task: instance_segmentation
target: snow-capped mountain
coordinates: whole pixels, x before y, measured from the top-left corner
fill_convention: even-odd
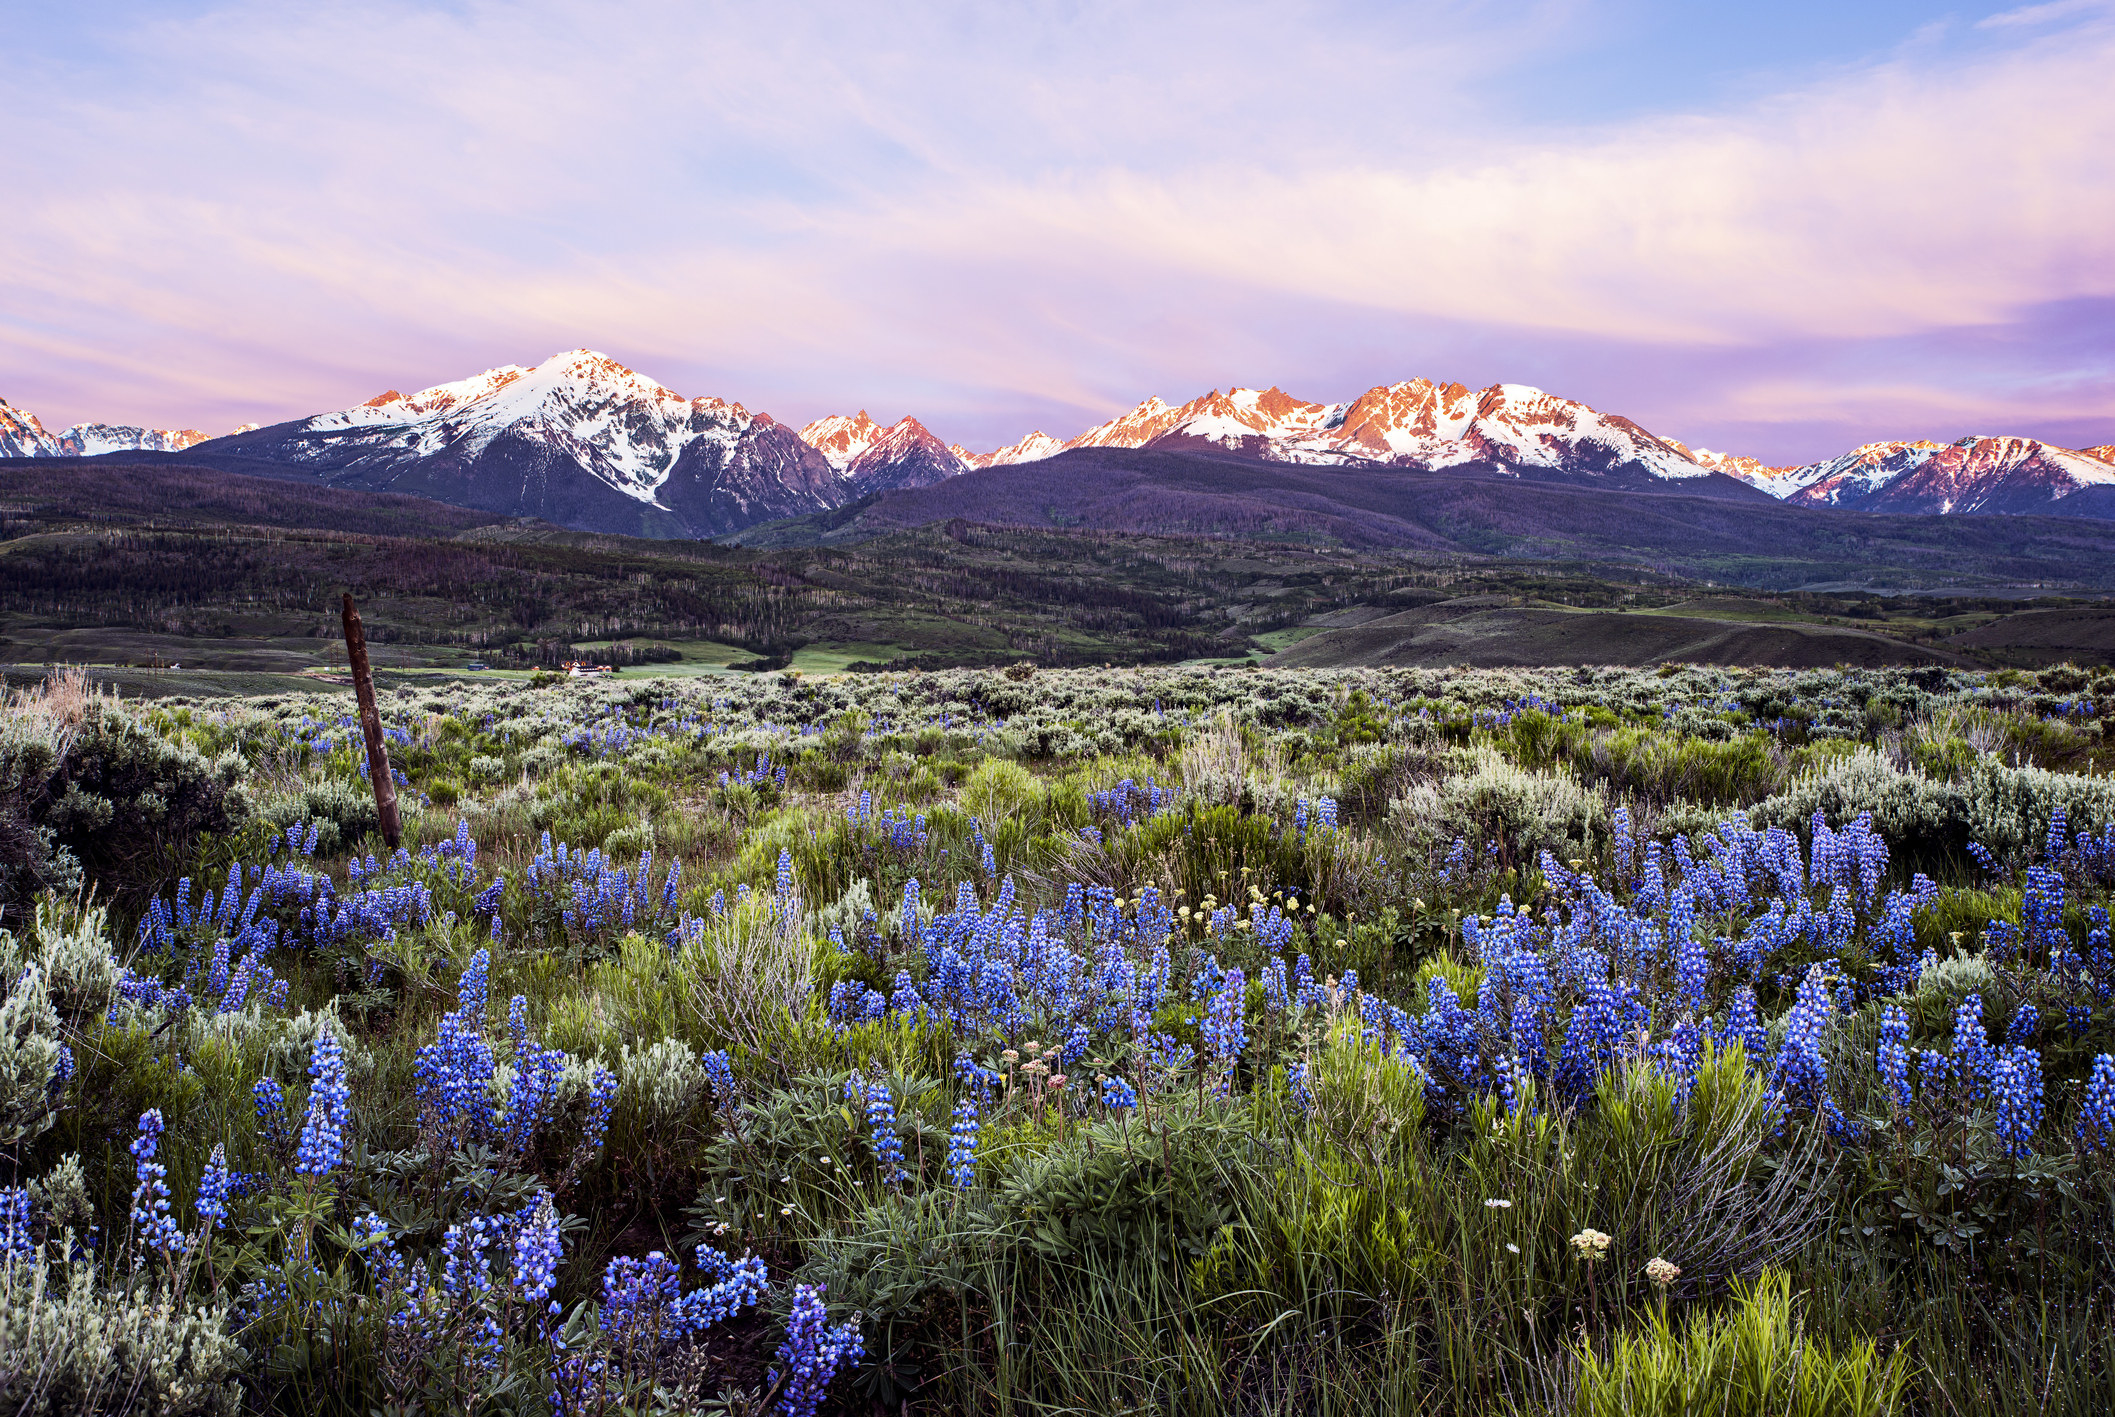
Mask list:
[[[1735,477],[1774,495],[1786,495],[1790,489],[1779,490],[1779,479],[1793,468],[1767,465],[1754,457],[1716,452],[1706,448],[1692,448],[1672,438],[1663,438],[1668,445],[1682,452],[1701,467]]]
[[[1303,443],[1314,450],[1431,470],[1480,468],[1497,474],[1535,478],[1584,476],[1596,481],[1623,480],[1647,485],[1711,481],[1714,472],[1630,420],[1526,385],[1499,384],[1474,392],[1457,383],[1442,386],[1420,379],[1368,390]]]
[[[985,454],[977,454],[960,445],[950,445],[950,450],[970,468],[1004,466],[1039,460],[1064,450],[1067,445],[1039,430],[1035,430],[1016,443]]]
[[[17,457],[60,456],[61,452],[57,438],[45,430],[35,415],[15,408],[0,398],[0,456]]]
[[[2115,516],[2115,463],[2099,449],[2075,451],[2027,438],[1971,436],[1949,444],[1926,440],[1894,440],[1865,444],[1832,459],[1795,467],[1768,468],[1752,460],[1697,453],[1698,462],[1717,457],[1724,469],[1791,505],[1878,512],[1945,514],[1995,513]]]
[[[575,528],[645,535],[707,536],[763,520],[828,509],[844,500],[842,481],[825,457],[768,416],[716,398],[687,399],[601,354],[582,349],[556,355],[532,369],[511,365],[407,395],[391,390],[357,407],[214,440],[206,449],[221,460],[247,459],[300,470],[332,485],[403,492],[510,515],[535,516]]]
[[[1648,486],[1695,482],[1696,489],[1740,493],[1679,445],[1657,438],[1629,420],[1523,385],[1496,385],[1480,391],[1419,379],[1370,389],[1348,403],[1324,404],[1301,400],[1277,388],[1216,390],[1175,408],[1156,397],[1061,444],[1033,435],[1017,446],[971,460],[984,467],[1082,448],[1143,448],[1231,452],[1272,461],[1473,471],[1528,478],[1581,478]]]
[[[1873,512],[1958,514],[1996,513],[2115,516],[2115,466],[2095,456],[2020,437],[1970,436],[1948,445],[1925,442],[1869,445],[1841,458],[1790,472],[1784,479],[1795,488],[1785,499],[1797,505],[1826,505]]]
[[[810,423],[799,430],[800,438],[823,455],[833,468],[842,473],[883,434],[883,430],[864,409],[852,416],[830,415]]]
[[[846,466],[845,474],[852,496],[862,496],[872,492],[932,485],[967,470],[967,464],[951,449],[913,417],[907,415],[878,436]]]
[[[130,451],[176,452],[208,440],[209,435],[194,429],[174,430],[97,423],[77,424],[55,435],[47,431],[35,415],[15,408],[0,398],[0,456],[23,457],[88,456]]]
[[[33,415],[0,401],[0,456],[53,457],[138,452],[191,457],[363,490],[395,490],[503,514],[533,516],[581,529],[654,536],[710,536],[765,521],[825,511],[878,492],[929,487],[971,470],[998,470],[1092,449],[1197,452],[1344,471],[1383,468],[1749,498],[1758,491],[1795,506],[1906,513],[2035,513],[2115,518],[2115,444],[2077,451],[2018,436],[1871,443],[1822,462],[1786,468],[1657,436],[1628,419],[1521,384],[1476,389],[1421,379],[1374,387],[1343,403],[1308,402],[1276,388],[1215,390],[1175,407],[1156,397],[1063,441],[1038,430],[988,454],[945,443],[912,416],[884,428],[865,411],[819,419],[798,432],[720,398],[686,398],[603,355],[574,349],[531,368],[513,364],[407,395],[392,389],[356,407],[210,439],[195,431],[84,424],[53,434]]]
[[[168,430],[94,423],[73,426],[60,435],[62,454],[76,456],[92,456],[116,452],[140,451],[177,452],[209,440],[210,435],[196,429]]]
[[[878,491],[931,485],[968,469],[972,463],[957,449],[943,443],[915,418],[908,415],[884,430],[863,410],[853,416],[831,415],[801,428],[800,437],[823,456],[845,480],[851,497]]]
[[[1225,450],[1273,460],[1300,461],[1329,460],[1315,456],[1327,449],[1327,433],[1341,417],[1345,406],[1310,403],[1293,397],[1275,387],[1263,391],[1236,387],[1221,395],[1216,389],[1172,411],[1167,429],[1153,438],[1148,446],[1172,450],[1186,447]]]

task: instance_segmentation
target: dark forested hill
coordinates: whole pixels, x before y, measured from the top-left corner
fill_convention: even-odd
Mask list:
[[[1028,463],[973,471],[931,487],[882,493],[834,511],[749,529],[726,539],[749,547],[835,544],[955,519],[977,523],[1240,538],[1397,551],[1579,559],[1659,565],[1678,573],[1773,587],[1842,578],[1925,585],[1947,577],[2045,580],[2098,586],[2115,584],[2115,526],[2088,519],[1855,514],[1779,504],[1723,478],[1740,495],[1695,495],[1687,491],[1636,491],[1376,467],[1317,467],[1156,450],[1090,449]]]

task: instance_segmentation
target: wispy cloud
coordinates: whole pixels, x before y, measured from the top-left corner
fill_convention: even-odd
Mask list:
[[[2049,2],[2019,7],[1994,14],[1977,22],[1978,28],[1995,29],[2048,25],[2082,18],[2115,14],[2115,7],[2106,0],[2047,0]]]
[[[722,394],[795,420],[854,404],[923,416],[945,435],[992,443],[1040,422],[1062,431],[1154,391],[1175,398],[1239,378],[1331,397],[1411,374],[1538,381],[1626,412],[1662,412],[1753,433],[1760,389],[1775,388],[1787,428],[1866,430],[1855,407],[1795,396],[1790,350],[1881,348],[1901,367],[1861,381],[1874,421],[1956,395],[2037,416],[2033,389],[1994,394],[1987,361],[1934,356],[1927,341],[1976,340],[2039,309],[2115,296],[2115,111],[2103,96],[2115,38],[2076,14],[2005,27],[2005,43],[1842,64],[1761,97],[1556,126],[1520,116],[1510,97],[1604,43],[1609,14],[1585,0],[1512,7],[1071,4],[756,7],[471,4],[231,7],[149,16],[0,91],[0,122],[21,135],[0,236],[0,394],[60,420],[97,415],[204,425],[287,416],[582,344],[604,349],[688,392]],[[2076,350],[2070,386],[2115,366],[2115,334]]]

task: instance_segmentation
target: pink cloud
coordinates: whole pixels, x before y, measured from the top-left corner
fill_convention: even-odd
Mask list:
[[[2115,111],[2103,96],[2115,38],[2085,10],[2004,27],[2010,48],[1873,62],[1733,107],[1556,130],[1506,114],[1502,95],[1597,21],[1584,4],[1546,4],[1492,19],[1478,6],[1434,6],[1398,27],[1265,6],[1083,7],[1068,21],[1005,7],[763,12],[649,6],[614,24],[601,6],[240,7],[158,23],[116,49],[135,81],[55,68],[12,84],[0,111],[20,142],[15,207],[0,234],[0,393],[58,423],[92,416],[218,427],[312,411],[578,345],[602,348],[687,392],[733,397],[794,421],[853,407],[915,412],[945,435],[990,445],[1040,423],[1085,425],[1150,392],[1180,398],[1236,379],[1344,398],[1350,381],[1416,376],[1535,380],[1670,427],[1861,427],[1972,409],[1994,429],[2037,418],[2089,419],[2115,339],[2086,347],[2080,368],[1964,388],[1961,369],[1913,343],[2003,327],[2035,308],[2115,297]],[[1789,352],[1865,344],[1898,363],[1849,378],[1800,377]]]

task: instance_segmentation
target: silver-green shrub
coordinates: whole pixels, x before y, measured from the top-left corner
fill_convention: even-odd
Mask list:
[[[695,1053],[675,1038],[665,1038],[658,1043],[635,1052],[628,1043],[621,1048],[616,1070],[619,1081],[618,1106],[639,1122],[650,1125],[675,1121],[685,1116],[706,1092],[709,1080]]]
[[[14,1414],[155,1414],[159,1417],[233,1413],[240,1409],[240,1390],[234,1379],[246,1355],[228,1331],[225,1305],[183,1307],[163,1289],[137,1285],[104,1288],[94,1264],[60,1265],[37,1253],[0,1265],[0,1406]]]
[[[1460,775],[1414,785],[1390,806],[1391,825],[1408,841],[1430,846],[1461,837],[1474,842],[1497,842],[1512,862],[1531,862],[1545,848],[1564,860],[1589,854],[1609,833],[1609,807],[1602,797],[1565,772],[1536,772],[1520,768],[1489,747],[1478,747],[1469,759],[1469,770]]]
[[[14,1147],[49,1130],[55,1119],[56,1082],[66,1055],[59,1035],[60,1019],[50,1000],[41,967],[33,962],[7,983],[8,993],[0,1002],[0,1147]]]

